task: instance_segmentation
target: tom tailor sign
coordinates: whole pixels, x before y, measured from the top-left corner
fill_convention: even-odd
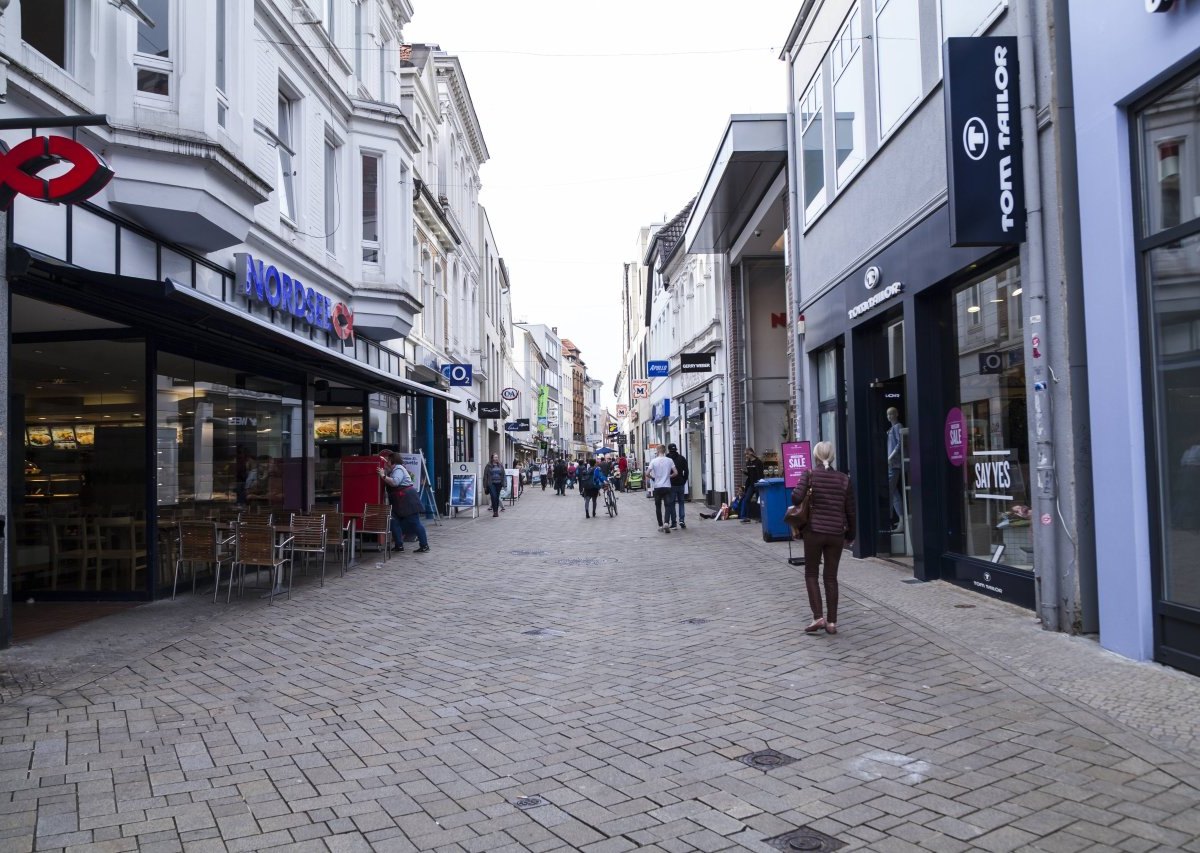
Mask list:
[[[1025,241],[1025,214],[1019,102],[1019,75],[1016,38],[1010,37],[947,38],[944,50],[946,123],[951,243],[955,246],[1015,245]]]

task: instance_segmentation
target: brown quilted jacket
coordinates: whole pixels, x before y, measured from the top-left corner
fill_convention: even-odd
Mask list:
[[[806,529],[816,533],[843,536],[848,542],[856,537],[856,510],[852,484],[848,475],[837,471],[822,468],[807,471],[792,493],[792,504],[798,506],[801,502],[811,480],[813,486],[810,519]]]

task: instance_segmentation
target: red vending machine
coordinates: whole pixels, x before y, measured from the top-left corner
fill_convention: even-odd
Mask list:
[[[341,512],[361,515],[366,504],[378,504],[386,502],[383,495],[382,484],[377,470],[383,466],[382,458],[374,456],[350,456],[341,458]]]

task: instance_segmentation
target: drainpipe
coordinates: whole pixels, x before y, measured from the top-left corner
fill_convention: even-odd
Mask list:
[[[1023,284],[1027,318],[1026,364],[1032,365],[1031,376],[1027,376],[1028,394],[1033,403],[1034,457],[1033,525],[1042,526],[1042,535],[1034,539],[1042,544],[1035,551],[1035,565],[1039,567],[1037,606],[1043,627],[1049,630],[1061,630],[1058,542],[1061,529],[1057,521],[1057,491],[1053,439],[1053,415],[1050,383],[1046,366],[1050,358],[1049,316],[1047,311],[1044,231],[1037,109],[1036,63],[1033,36],[1035,31],[1032,0],[1014,0],[1020,71],[1020,106],[1027,229],[1023,268]],[[1056,522],[1043,527],[1039,520],[1047,513]],[[1040,346],[1035,349],[1031,342],[1034,335],[1040,338]]]
[[[787,70],[788,108],[786,113],[787,131],[787,205],[788,237],[785,260],[790,268],[790,288],[793,296],[788,324],[793,345],[794,397],[793,429],[797,439],[808,438],[808,433],[804,425],[807,413],[804,406],[804,363],[803,352],[804,334],[799,325],[801,299],[799,254],[800,236],[800,223],[803,218],[803,210],[799,205],[799,193],[798,178],[799,166],[796,148],[795,83],[792,62],[788,61],[785,65]]]

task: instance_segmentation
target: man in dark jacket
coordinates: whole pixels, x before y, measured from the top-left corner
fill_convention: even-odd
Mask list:
[[[483,473],[483,484],[487,488],[490,499],[493,517],[498,517],[501,507],[500,493],[503,487],[506,474],[504,469],[499,460],[498,454],[492,454],[490,462],[485,467]]]
[[[671,443],[668,447],[667,457],[671,460],[674,465],[676,473],[671,479],[672,500],[676,506],[676,514],[679,528],[686,529],[684,513],[684,506],[687,482],[689,473],[687,460],[678,451],[677,444]],[[675,522],[672,522],[671,527],[676,527]]]
[[[555,462],[553,468],[553,475],[556,495],[565,495],[567,476],[567,464],[565,458],[559,457]]]
[[[756,485],[764,476],[764,465],[753,449],[748,447],[745,451],[744,486],[744,494],[740,514],[742,523],[749,523],[753,521],[750,507],[757,504]]]

